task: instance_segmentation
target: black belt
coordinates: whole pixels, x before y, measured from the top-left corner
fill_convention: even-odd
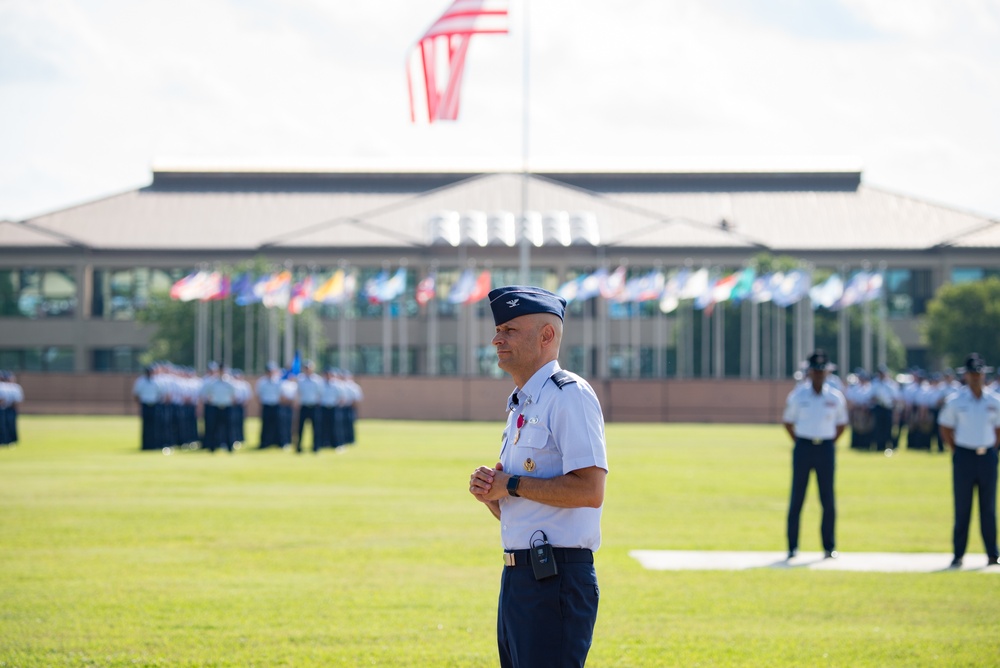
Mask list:
[[[986,455],[990,449],[996,446],[972,447],[968,447],[956,444],[956,451],[967,451],[975,454],[981,456]]]
[[[800,437],[796,437],[796,440],[803,443],[815,445],[821,445],[827,443],[831,443],[834,439],[812,439]]]
[[[583,563],[594,564],[593,553],[590,549],[580,548],[567,548],[553,547],[553,553],[556,563]],[[504,562],[505,566],[530,567],[529,549],[513,550],[504,552]]]

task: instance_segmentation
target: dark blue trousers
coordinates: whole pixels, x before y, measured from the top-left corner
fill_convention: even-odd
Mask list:
[[[874,440],[877,450],[882,451],[894,447],[892,435],[893,417],[892,409],[881,406],[874,406],[872,410],[875,419]]]
[[[293,411],[292,406],[284,404],[280,404],[278,410],[278,423],[279,441],[281,447],[292,444],[292,415]]]
[[[152,450],[161,448],[158,431],[158,404],[141,404],[141,450]]]
[[[498,611],[497,634],[501,668],[567,668],[584,666],[591,645],[599,600],[599,592],[594,565],[585,563],[559,563],[558,575],[536,582],[531,565],[504,568],[501,581]]]
[[[953,488],[955,515],[953,534],[954,556],[959,559],[965,554],[971,517],[974,488],[978,488],[980,527],[987,555],[991,557],[1000,556],[997,543],[996,498],[998,467],[998,456],[997,449],[991,446],[984,455],[977,455],[975,451],[967,448],[956,447],[953,457]]]
[[[298,452],[302,451],[303,432],[305,424],[307,420],[311,423],[312,428],[313,446],[313,452],[318,451],[321,446],[322,440],[322,429],[320,409],[320,405],[302,405],[299,407],[298,426],[296,448]]]
[[[835,550],[835,527],[836,515],[834,485],[835,461],[835,446],[832,440],[824,441],[820,444],[814,444],[811,440],[796,438],[793,454],[793,469],[791,494],[787,522],[787,532],[789,551],[798,550],[800,517],[805,498],[811,471],[815,469],[822,509],[821,534],[824,551]]]
[[[279,416],[280,408],[277,404],[261,406],[261,430],[259,442],[259,448],[266,448],[272,446],[282,447],[284,444],[282,441],[280,433],[280,418]]]

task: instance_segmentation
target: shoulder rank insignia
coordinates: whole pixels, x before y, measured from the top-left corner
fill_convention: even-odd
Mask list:
[[[564,370],[558,370],[549,377],[557,386],[561,390],[566,384],[575,383],[577,382],[570,373]]]

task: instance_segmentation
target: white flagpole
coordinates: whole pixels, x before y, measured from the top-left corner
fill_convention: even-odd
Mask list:
[[[530,71],[529,62],[530,44],[528,28],[529,24],[528,15],[529,0],[525,0],[521,3],[522,19],[522,178],[521,201],[521,235],[519,249],[519,282],[524,285],[530,284],[530,242],[528,236],[528,201],[529,167],[528,163],[529,151],[529,75]]]

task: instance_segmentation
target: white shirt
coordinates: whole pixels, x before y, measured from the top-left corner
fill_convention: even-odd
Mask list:
[[[142,404],[154,404],[159,402],[161,397],[161,390],[159,385],[153,378],[144,376],[139,377],[135,382],[133,386],[133,394]]]
[[[237,391],[235,386],[228,377],[224,376],[208,381],[203,387],[203,396],[206,403],[218,407],[228,407],[236,403],[236,397]]]
[[[319,404],[321,392],[322,380],[317,374],[313,373],[308,374],[304,373],[299,375],[297,380],[298,384],[298,396],[299,400],[302,405],[310,406]]]
[[[996,442],[996,430],[1000,425],[1000,396],[984,387],[981,398],[977,399],[968,387],[964,387],[949,398],[939,414],[939,424],[954,430],[954,441],[957,446],[972,449],[995,446]]]
[[[876,377],[871,383],[872,393],[873,398],[877,405],[887,408],[891,408],[894,406],[896,399],[899,395],[898,385],[893,381]]]
[[[343,394],[342,382],[332,378],[324,381],[321,391],[321,398],[320,402],[322,406],[327,408],[339,406],[341,402],[341,398]]]
[[[867,407],[871,404],[873,392],[871,383],[862,383],[860,382],[849,386],[845,392],[845,398],[849,401],[852,406]]]
[[[505,472],[526,477],[552,478],[577,470],[594,466],[608,470],[603,415],[597,396],[587,382],[575,374],[570,374],[576,382],[566,384],[560,389],[549,377],[560,368],[554,360],[540,368],[523,387],[516,389],[510,400],[511,408],[502,437],[502,447],[499,458]],[[501,540],[505,550],[529,549],[534,531],[543,530],[552,546],[586,548],[597,551],[601,542],[600,523],[602,508],[559,508],[523,498],[507,496],[500,499]],[[518,437],[517,422],[522,416],[524,420]],[[518,404],[512,404],[516,395]]]
[[[264,376],[258,379],[256,386],[257,395],[262,405],[278,405],[281,395],[281,378],[276,373],[275,377],[268,376]]]
[[[798,386],[790,392],[787,398],[783,418],[784,423],[793,425],[796,437],[808,439],[820,439],[827,440],[835,438],[837,426],[847,424],[848,420],[845,396],[840,391],[827,384],[823,385],[821,393],[817,394],[811,384]]]

